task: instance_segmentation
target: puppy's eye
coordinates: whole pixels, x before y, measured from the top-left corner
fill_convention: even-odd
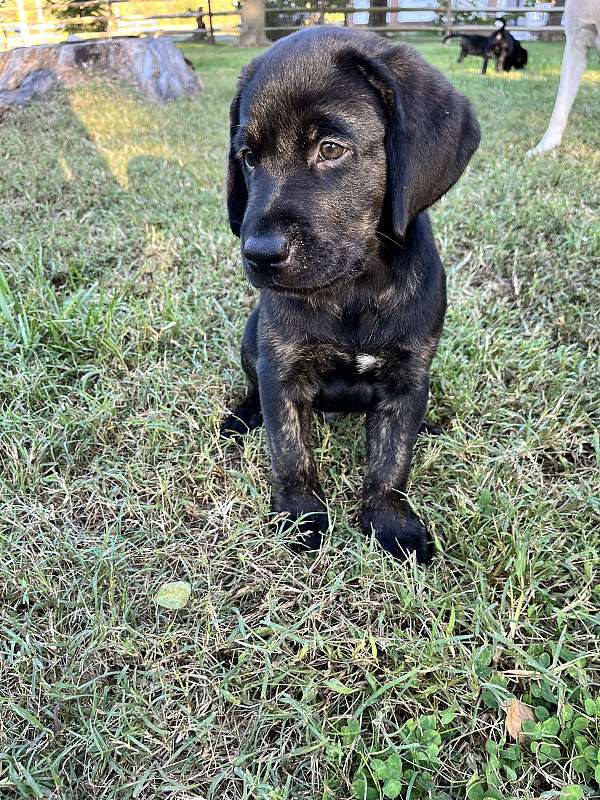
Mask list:
[[[255,168],[256,164],[256,159],[253,153],[249,150],[245,150],[242,155],[245,163],[247,167],[251,170]]]
[[[321,143],[319,150],[319,156],[320,160],[337,160],[346,152],[346,148],[335,142],[329,141],[325,141]]]

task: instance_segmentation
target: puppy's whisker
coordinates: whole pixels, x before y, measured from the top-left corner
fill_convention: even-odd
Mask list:
[[[375,236],[375,238],[383,244],[382,239],[386,239],[395,245],[398,244],[396,240],[380,231],[376,231]]]

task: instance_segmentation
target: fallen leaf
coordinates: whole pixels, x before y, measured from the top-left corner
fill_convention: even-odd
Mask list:
[[[171,610],[178,610],[184,608],[187,604],[189,600],[191,592],[191,585],[185,581],[167,582],[161,586],[154,598],[154,602],[161,607]]]
[[[527,720],[535,721],[535,718],[532,709],[517,699],[513,698],[505,703],[503,707],[506,713],[506,718],[505,723],[506,729],[510,736],[519,741],[523,739],[524,735],[522,731],[522,723]]]

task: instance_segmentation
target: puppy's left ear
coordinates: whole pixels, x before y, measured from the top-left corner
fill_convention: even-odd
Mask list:
[[[387,183],[385,215],[392,234],[398,239],[404,236],[408,226],[418,214],[432,205],[456,183],[480,143],[480,129],[470,104],[437,70],[424,61],[414,49],[406,45],[390,47],[378,56],[354,54],[353,61],[379,95],[385,117],[386,127],[385,143],[387,162]]]

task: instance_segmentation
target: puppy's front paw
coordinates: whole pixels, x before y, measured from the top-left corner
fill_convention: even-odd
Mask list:
[[[260,410],[254,412],[238,408],[235,412],[227,416],[222,422],[220,428],[220,437],[228,439],[234,439],[239,438],[263,424],[262,414]]]
[[[442,435],[443,429],[439,426],[426,420],[424,420],[419,429],[419,435],[438,436]]]
[[[361,518],[361,526],[364,533],[369,536],[373,530],[376,539],[385,550],[398,559],[406,560],[414,551],[418,564],[428,564],[431,560],[433,553],[433,547],[430,535],[427,529],[407,504],[401,510],[391,509],[364,509]]]
[[[273,497],[271,509],[277,516],[276,521],[280,529],[289,539],[289,546],[296,552],[301,552],[317,550],[321,547],[323,535],[329,527],[329,519],[323,503],[316,497],[309,495],[299,495],[301,496]]]

